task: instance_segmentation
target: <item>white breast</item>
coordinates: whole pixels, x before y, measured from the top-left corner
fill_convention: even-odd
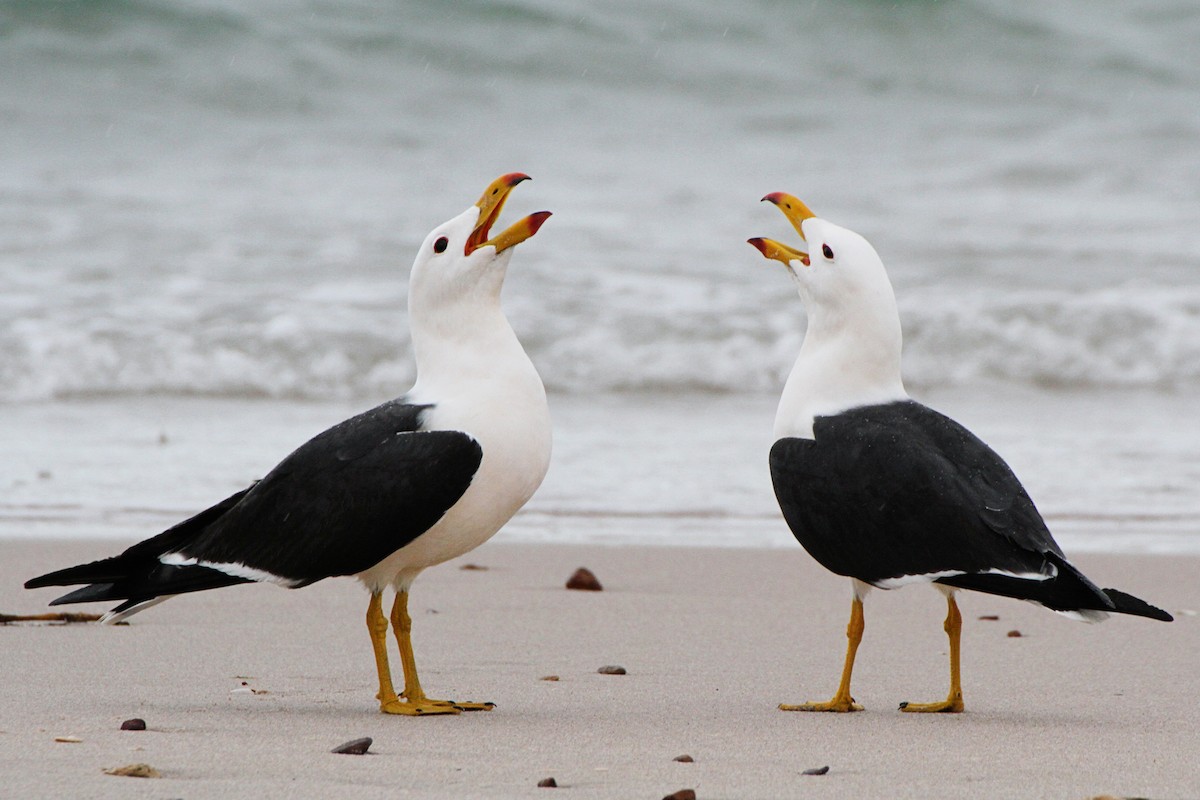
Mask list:
[[[447,386],[422,379],[408,396],[409,402],[433,404],[422,420],[423,430],[456,430],[468,433],[482,446],[482,462],[466,492],[441,520],[419,537],[358,577],[375,591],[391,584],[405,589],[421,570],[465,554],[488,540],[532,497],[548,470],[551,452],[551,422],[543,383],[522,350],[517,358],[514,354],[471,371],[469,379],[460,372]]]

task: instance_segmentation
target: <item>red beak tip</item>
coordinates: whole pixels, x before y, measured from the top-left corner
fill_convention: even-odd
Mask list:
[[[504,176],[504,179],[507,186],[512,187],[526,180],[531,180],[531,177],[526,174],[519,172],[513,172]]]
[[[778,204],[784,193],[782,192],[773,192],[768,194],[761,198],[760,202],[766,201],[774,204]]]

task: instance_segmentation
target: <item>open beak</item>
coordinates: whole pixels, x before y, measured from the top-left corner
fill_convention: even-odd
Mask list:
[[[775,192],[764,196],[762,200],[775,204],[784,214],[802,239],[806,241],[802,226],[804,220],[815,217],[815,215],[804,203],[794,196],[781,192]],[[809,255],[805,252],[771,239],[757,237],[747,240],[750,244],[760,251],[766,258],[779,261],[787,266],[793,261],[799,261],[806,266],[810,265]]]
[[[785,265],[789,265],[793,261],[799,261],[806,266],[810,265],[809,254],[774,240],[761,237],[755,237],[746,241],[759,250],[766,258],[779,261]]]
[[[528,175],[514,172],[501,176],[492,182],[485,190],[479,201],[475,204],[479,209],[477,225],[468,237],[464,249],[464,255],[469,255],[476,249],[486,246],[494,246],[497,254],[520,243],[533,236],[551,215],[550,211],[543,211],[532,214],[516,222],[494,237],[489,238],[490,231],[500,214],[509,194],[517,184],[530,179]]]

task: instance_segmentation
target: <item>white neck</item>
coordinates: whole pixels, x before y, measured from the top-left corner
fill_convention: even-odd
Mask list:
[[[884,285],[871,296],[858,296],[856,307],[804,302],[809,311],[808,327],[799,355],[785,386],[777,412],[774,431],[776,438],[789,437],[813,438],[813,419],[865,405],[890,402],[908,398],[901,377],[901,354],[902,338],[898,314],[890,285]]]
[[[516,380],[536,393],[543,393],[541,381],[501,308],[499,291],[462,298],[461,302],[443,303],[433,312],[410,307],[411,340],[417,369],[417,380],[410,394],[414,400],[451,396],[463,397],[482,392],[488,396],[487,386],[502,387]],[[473,392],[464,392],[463,385],[475,386]]]

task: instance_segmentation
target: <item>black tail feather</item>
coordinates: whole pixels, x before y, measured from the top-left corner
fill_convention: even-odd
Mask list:
[[[139,575],[127,575],[116,581],[101,581],[79,588],[52,601],[50,606],[88,602],[119,600],[133,600],[141,602],[160,596],[180,594],[251,582],[250,579],[233,576],[204,566],[180,566],[156,564],[149,572]]]
[[[1167,622],[1173,621],[1173,616],[1168,612],[1127,593],[1106,587],[1103,591],[1114,605],[1114,610],[1119,613],[1134,615]]]
[[[26,589],[87,583],[99,583],[120,581],[131,574],[152,569],[161,555],[178,549],[227,512],[252,488],[254,484],[245,489],[177,524],[162,533],[133,545],[117,556],[67,568],[33,578],[24,584]]]
[[[51,601],[48,605],[53,606],[89,602],[100,602],[117,599],[113,592],[115,588],[115,583],[96,583],[81,587]]]
[[[29,589],[41,588],[49,586],[67,586],[91,582],[98,583],[119,581],[127,576],[131,570],[130,560],[123,554],[121,555],[58,570],[29,580],[24,584],[24,588]],[[146,566],[149,567],[151,563],[147,561]]]
[[[158,596],[185,593],[250,582],[247,578],[235,577],[207,567],[165,565],[160,562],[160,557],[183,546],[240,501],[252,486],[233,495],[156,536],[133,545],[119,555],[59,570],[31,579],[24,584],[26,589],[87,584],[52,601],[49,605],[57,605],[115,600],[127,600],[134,604],[151,600]]]
[[[1043,556],[1058,569],[1056,577],[1044,580],[1027,579],[998,574],[971,574],[951,576],[938,579],[937,583],[1036,602],[1054,611],[1067,612],[1101,612],[1130,614],[1163,621],[1173,621],[1169,613],[1127,593],[1112,589],[1101,589],[1094,584],[1075,567],[1055,553],[1047,552]]]

